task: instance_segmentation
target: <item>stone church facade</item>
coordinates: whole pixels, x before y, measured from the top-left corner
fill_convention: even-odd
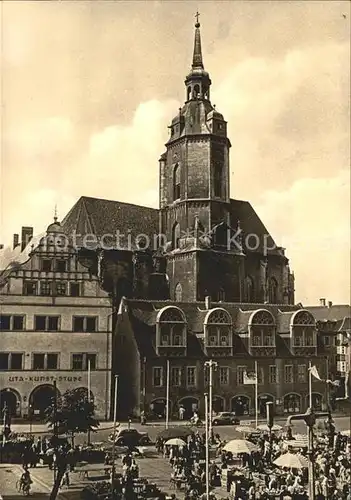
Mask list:
[[[227,123],[210,100],[211,80],[204,68],[201,45],[200,26],[197,22],[195,29],[194,51],[191,69],[185,80],[185,102],[171,122],[169,139],[159,161],[159,210],[119,202],[83,197],[76,204],[63,221],[62,226],[67,234],[78,233],[81,239],[88,234],[97,236],[93,244],[83,244],[82,258],[90,268],[99,273],[103,284],[115,298],[117,305],[122,297],[182,301],[200,301],[209,295],[213,301],[234,302],[294,304],[294,280],[283,248],[278,247],[249,202],[230,198],[230,180],[229,153],[231,144],[227,134]]]

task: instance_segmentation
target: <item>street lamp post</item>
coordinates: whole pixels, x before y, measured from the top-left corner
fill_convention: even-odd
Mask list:
[[[210,360],[205,362],[205,366],[209,369],[209,402],[208,414],[207,418],[209,418],[209,428],[208,432],[210,441],[212,438],[212,432],[213,434],[212,425],[212,416],[213,408],[212,410],[213,398],[213,369],[215,369],[218,367],[218,363],[214,361],[212,359]]]
[[[31,439],[32,433],[33,416],[32,411],[32,406],[33,405],[29,404],[28,409],[29,425],[29,433]]]
[[[114,400],[114,411],[113,432],[113,436],[112,457],[112,470],[111,479],[112,499],[114,496],[115,474],[116,446],[116,440],[117,418],[117,406],[118,388],[118,384],[119,376],[115,374]]]
[[[287,426],[290,426],[293,420],[304,420],[308,428],[308,449],[309,465],[308,470],[309,492],[309,500],[315,500],[314,472],[313,442],[313,431],[316,420],[321,418],[330,417],[330,412],[318,412],[314,413],[311,407],[309,407],[305,414],[301,414],[295,415],[288,417],[287,422]]]
[[[209,500],[209,493],[210,489],[209,480],[209,442],[210,438],[209,431],[209,421],[208,417],[209,409],[209,404],[208,394],[206,393],[204,394],[205,402],[205,451],[206,455],[205,466],[206,488],[206,500]]]

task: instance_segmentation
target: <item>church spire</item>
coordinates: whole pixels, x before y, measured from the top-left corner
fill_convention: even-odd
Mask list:
[[[193,57],[192,68],[195,69],[204,69],[202,56],[201,43],[200,27],[199,18],[200,15],[198,11],[195,16],[196,17],[195,32],[194,48]]]
[[[205,100],[209,101],[209,90],[211,83],[209,75],[204,69],[202,54],[201,41],[199,17],[201,15],[197,12],[195,16],[196,20],[195,27],[195,32],[194,47],[191,71],[187,76],[185,82],[187,94],[187,102],[191,100]]]

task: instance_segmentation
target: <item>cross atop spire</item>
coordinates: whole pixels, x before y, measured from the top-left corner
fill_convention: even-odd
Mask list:
[[[54,215],[54,222],[56,223],[58,219],[57,214],[57,204],[55,204]]]
[[[200,15],[201,14],[197,11],[195,15],[196,21],[195,27],[198,28],[200,27],[199,19]]]
[[[196,20],[195,29],[195,37],[194,46],[193,59],[192,68],[197,68],[204,69],[202,57],[202,56],[200,29],[199,17],[200,15],[198,11],[195,16]]]

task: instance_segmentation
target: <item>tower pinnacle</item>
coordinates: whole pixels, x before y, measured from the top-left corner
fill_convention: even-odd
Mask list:
[[[198,11],[195,16],[196,18],[195,29],[195,33],[194,48],[193,57],[192,68],[195,69],[204,69],[202,56],[201,43],[200,27],[199,18],[200,15]]]

